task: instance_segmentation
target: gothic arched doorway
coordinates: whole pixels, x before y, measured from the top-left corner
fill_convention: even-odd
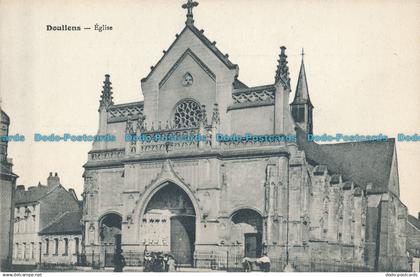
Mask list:
[[[119,214],[115,213],[108,213],[101,217],[99,221],[99,227],[100,225],[99,234],[101,245],[101,253],[102,257],[101,260],[105,262],[105,266],[111,266],[113,263],[113,258],[114,254],[117,249],[121,249],[121,234],[122,218]]]
[[[262,216],[256,211],[252,209],[240,209],[233,213],[231,220],[233,224],[232,233],[233,236],[236,236],[237,240],[243,244],[244,248],[244,256],[253,258],[260,257],[263,249],[262,244],[263,222]]]
[[[195,221],[195,210],[191,200],[185,191],[175,184],[168,182],[155,193],[147,204],[143,217],[141,225],[141,239],[149,251],[155,251],[170,252],[175,258],[179,265],[190,266],[193,264],[193,257],[195,241],[195,232],[196,228]]]

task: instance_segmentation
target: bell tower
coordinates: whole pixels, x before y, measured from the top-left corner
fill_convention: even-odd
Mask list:
[[[292,116],[296,124],[306,132],[312,134],[313,132],[313,106],[310,100],[307,81],[306,77],[304,61],[304,52],[302,48],[302,58],[300,70],[294,99],[290,106],[291,108]]]

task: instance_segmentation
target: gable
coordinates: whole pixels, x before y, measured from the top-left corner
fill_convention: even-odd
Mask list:
[[[187,59],[188,59],[190,64],[191,64],[191,59],[197,64],[198,64],[205,73],[214,81],[216,77],[214,73],[201,61],[197,55],[195,55],[193,51],[189,48],[188,48],[164,77],[159,83],[159,88],[161,88],[172,75],[176,69],[178,69],[181,63],[182,63]]]
[[[204,34],[204,30],[199,30],[193,25],[186,25],[185,27],[179,35],[177,34],[175,40],[165,52],[164,50],[164,55],[162,57],[155,65],[151,67],[151,70],[147,76],[140,81],[147,82],[155,73],[157,71],[169,60],[172,59],[172,52],[177,52],[179,46],[187,46],[185,49],[189,48],[189,45],[200,46],[195,48],[201,48],[201,52],[206,48],[209,55],[210,53],[222,63],[226,68],[230,69],[236,69],[239,67],[237,65],[232,63],[228,58],[228,55],[223,54],[220,50],[216,47],[215,42],[211,42]]]
[[[232,98],[233,83],[238,73],[238,67],[227,59],[227,55],[223,55],[202,33],[192,25],[187,25],[181,33],[152,70],[147,77],[143,79],[141,84],[144,97],[144,112],[148,126],[166,125],[166,121],[172,122],[171,114],[176,103],[186,98],[191,98],[197,101],[201,105],[206,105],[207,112],[212,111],[214,103],[218,103],[221,111],[226,107],[231,104]],[[191,87],[186,86],[182,86],[182,78],[187,73],[191,74],[195,81]],[[223,112],[220,117],[224,117]]]
[[[40,200],[41,204],[40,219],[40,228],[43,228],[50,224],[52,221],[57,219],[57,217],[68,211],[79,211],[79,205],[77,201],[73,198],[72,194],[68,192],[65,188],[60,185],[53,189],[53,190]]]
[[[165,76],[160,83],[162,87],[160,87],[158,95],[158,120],[165,123],[166,121],[173,122],[173,114],[176,104],[184,99],[193,99],[201,105],[205,105],[210,111],[216,101],[216,85],[215,74],[189,49],[186,51]]]

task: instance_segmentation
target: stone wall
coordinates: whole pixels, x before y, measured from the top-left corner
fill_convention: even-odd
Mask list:
[[[13,234],[13,228],[14,218],[13,214],[14,210],[14,201],[13,194],[15,187],[14,181],[1,178],[0,181],[0,222],[2,223],[0,227],[0,271],[7,270],[7,268],[11,262],[12,256]]]
[[[274,105],[269,105],[267,106],[260,106],[249,108],[240,109],[232,110],[229,112],[231,115],[232,125],[231,134],[245,135],[247,133],[255,135],[273,134],[274,118]]]

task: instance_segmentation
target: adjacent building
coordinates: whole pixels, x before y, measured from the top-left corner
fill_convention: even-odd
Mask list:
[[[14,194],[17,176],[17,175],[13,173],[12,166],[13,168],[12,160],[8,158],[8,140],[10,120],[9,116],[0,108],[0,186],[0,262],[0,271],[6,271],[10,269],[12,258],[13,232],[14,206]]]
[[[420,213],[418,213],[418,217],[417,218],[411,215],[408,216],[407,231],[407,249],[409,256],[409,260],[411,267],[412,271],[419,272],[420,272]]]
[[[45,228],[39,232],[41,241],[44,245],[41,255],[43,256],[42,263],[45,264],[72,265],[80,263],[80,256],[82,252],[82,228],[81,223],[82,213],[80,209],[75,211],[68,211],[64,213]]]
[[[406,247],[407,208],[400,200],[395,140],[321,145],[307,140],[307,134],[313,133],[314,125],[312,114],[314,107],[311,102],[303,57],[291,105],[292,88],[285,46],[281,48],[273,83],[250,87],[239,80],[239,66],[231,61],[194,23],[192,9],[198,4],[189,0],[183,7],[188,10],[185,26],[146,77],[141,80],[144,101],[120,104],[114,104],[110,76],[106,74],[99,106],[99,135],[115,134],[117,141],[95,141],[89,154],[84,173],[83,214],[86,256],[96,254],[96,262],[103,263],[109,254],[119,248],[139,262],[144,250],[171,252],[179,264],[187,266],[228,268],[239,264],[244,256],[257,257],[266,251],[272,262],[272,270],[281,271],[287,264],[300,271],[400,271],[409,269]],[[126,135],[133,137],[142,135],[146,139],[129,140]]]
[[[70,224],[70,232],[66,238],[68,249],[67,253],[70,253],[70,245],[78,234],[74,222],[80,209],[80,204],[73,189],[66,190],[60,183],[59,177],[57,173],[53,174],[51,172],[47,180],[47,185],[40,184],[30,187],[26,190],[24,186],[17,186],[15,194],[14,229],[13,260],[13,264],[20,265],[33,265],[46,262],[51,260],[50,255],[56,256],[65,254],[66,242],[63,236],[62,229]],[[53,235],[57,231],[57,236],[52,238],[50,243],[50,235]],[[71,222],[62,222],[66,219],[71,219]],[[56,245],[52,244],[57,241]],[[72,249],[76,249],[75,245]]]

